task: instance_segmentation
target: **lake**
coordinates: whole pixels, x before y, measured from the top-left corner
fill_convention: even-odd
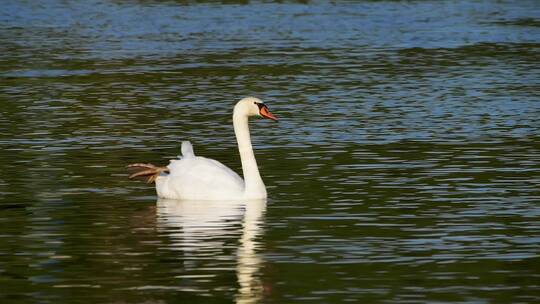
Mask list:
[[[154,1],[150,0],[32,1],[2,0],[0,7],[0,303],[540,303],[540,6],[538,1]],[[281,121],[251,119],[252,139],[259,167],[268,191],[267,201],[192,202],[157,199],[153,185],[128,180],[125,165],[138,161],[164,165],[179,154],[181,140],[191,140],[196,154],[213,158],[242,173],[232,125],[232,106],[244,96],[259,96]]]

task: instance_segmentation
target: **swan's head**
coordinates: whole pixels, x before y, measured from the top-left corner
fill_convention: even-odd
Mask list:
[[[239,101],[236,105],[234,109],[235,113],[240,113],[247,116],[259,116],[273,120],[278,121],[277,117],[276,117],[270,112],[268,108],[260,99],[253,97],[246,97]]]

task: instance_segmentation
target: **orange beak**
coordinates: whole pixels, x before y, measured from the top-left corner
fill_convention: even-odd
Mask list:
[[[276,117],[269,111],[267,106],[266,105],[262,105],[260,108],[259,112],[262,117],[270,119],[276,121],[278,121],[278,118]]]

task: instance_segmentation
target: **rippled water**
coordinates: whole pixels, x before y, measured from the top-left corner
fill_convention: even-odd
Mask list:
[[[534,303],[540,301],[540,33],[540,6],[537,1],[305,1],[277,3],[252,1],[3,1],[0,14],[0,301],[4,303],[257,303],[345,303]],[[125,164],[147,160],[162,165],[179,153],[180,140],[191,139],[197,154],[212,157],[241,172],[232,128],[231,109],[237,99],[249,95],[261,97],[281,120],[278,124],[259,120],[251,122],[259,166],[270,194],[267,202],[196,203],[158,200],[151,186],[127,180]]]

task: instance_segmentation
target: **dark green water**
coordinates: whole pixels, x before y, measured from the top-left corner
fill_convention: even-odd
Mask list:
[[[540,9],[539,1],[305,1],[276,3],[251,1],[29,1],[1,0],[0,5],[0,303],[539,303],[540,299]],[[143,161],[163,164],[180,153],[180,140],[191,139],[197,154],[215,158],[241,173],[231,122],[231,108],[239,98],[250,95],[262,98],[281,122],[251,121],[252,135],[260,168],[269,192],[269,201],[232,204],[157,201],[153,187],[126,179],[125,164]]]

